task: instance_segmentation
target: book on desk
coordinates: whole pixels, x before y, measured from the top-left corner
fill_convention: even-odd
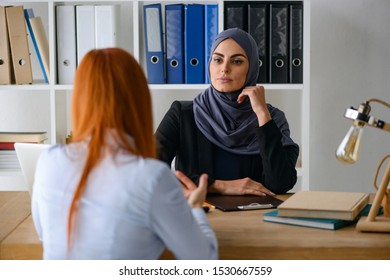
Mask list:
[[[369,196],[367,193],[349,192],[316,191],[299,191],[278,206],[279,216],[291,217],[314,218],[339,219],[340,220],[354,220],[367,204],[369,200]]]
[[[371,207],[371,204],[367,204],[364,208],[354,220],[324,219],[326,218],[312,218],[290,217],[283,217],[278,215],[280,211],[275,210],[268,212],[263,215],[263,220],[269,222],[273,222],[283,224],[299,226],[315,228],[331,230],[336,230],[357,223],[358,219],[362,216],[367,216]],[[378,211],[378,215],[383,213],[382,205]]]

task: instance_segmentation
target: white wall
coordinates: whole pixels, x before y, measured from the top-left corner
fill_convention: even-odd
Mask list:
[[[332,190],[374,192],[372,183],[377,165],[383,155],[390,153],[390,134],[368,126],[364,129],[359,161],[353,165],[344,165],[338,162],[334,155],[337,147],[352,123],[343,117],[345,109],[350,106],[356,107],[366,99],[375,97],[390,102],[390,1],[386,0],[326,0],[312,0],[311,5],[311,133],[310,172],[311,190]],[[387,107],[372,102],[372,115],[390,123],[390,111]]]

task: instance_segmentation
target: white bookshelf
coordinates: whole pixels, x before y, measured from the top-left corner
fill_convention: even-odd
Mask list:
[[[34,81],[33,85],[10,85],[0,86],[1,103],[0,108],[0,130],[6,131],[19,130],[43,130],[48,132],[48,144],[64,143],[66,137],[71,130],[70,119],[70,103],[72,91],[72,85],[65,85],[57,84],[56,58],[55,9],[56,5],[90,5],[113,4],[120,5],[118,46],[132,53],[146,71],[144,47],[143,4],[162,3],[163,7],[167,4],[180,3],[219,4],[219,30],[223,30],[223,1],[212,0],[196,1],[148,1],[133,0],[111,1],[92,0],[76,1],[56,1],[52,0],[40,1],[35,0],[25,1],[1,1],[1,6],[14,5],[22,5],[26,8],[33,8],[35,15],[42,18],[49,42],[50,74],[49,84],[43,83],[43,78],[33,46],[30,44],[30,49]],[[279,108],[285,112],[289,123],[293,139],[300,145],[299,165],[297,167],[299,178],[297,184],[292,191],[308,189],[309,183],[309,168],[310,134],[309,130],[310,112],[310,0],[303,0],[304,6],[304,84],[265,84],[267,102]],[[163,85],[150,85],[153,99],[154,123],[156,127],[174,100],[191,100],[208,85],[177,85],[165,84]],[[0,190],[19,190],[25,188],[23,179],[20,173],[0,172]]]

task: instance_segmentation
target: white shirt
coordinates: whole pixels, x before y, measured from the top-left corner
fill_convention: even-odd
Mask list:
[[[202,208],[191,209],[184,197],[179,183],[166,164],[152,159],[145,159],[120,151],[115,158],[107,156],[90,173],[85,191],[82,196],[74,225],[74,232],[71,251],[67,255],[67,227],[69,210],[75,187],[79,181],[85,160],[87,147],[85,143],[73,143],[69,145],[57,145],[42,153],[38,161],[32,198],[32,213],[35,226],[39,236],[43,243],[43,259],[158,259],[166,246],[179,259],[218,259],[218,248],[217,241]]]

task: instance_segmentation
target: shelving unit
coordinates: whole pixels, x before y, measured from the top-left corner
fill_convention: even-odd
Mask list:
[[[30,43],[30,50],[32,62],[34,82],[32,85],[10,85],[0,86],[0,94],[2,101],[0,107],[0,130],[6,131],[19,130],[44,130],[48,132],[48,144],[64,143],[71,128],[70,121],[70,103],[72,91],[72,85],[61,85],[56,83],[56,61],[55,6],[60,5],[94,5],[113,4],[120,5],[119,35],[118,46],[132,53],[146,71],[144,47],[143,4],[162,3],[162,5],[177,3],[219,4],[219,30],[223,31],[223,7],[224,1],[211,0],[197,1],[149,1],[132,0],[112,1],[93,0],[75,1],[57,1],[53,0],[39,1],[35,0],[29,1],[13,0],[15,1],[2,1],[0,5],[22,5],[26,8],[32,8],[36,16],[41,16],[49,40],[50,75],[49,84],[43,83],[43,78],[34,49]],[[292,137],[300,146],[299,166],[297,166],[299,180],[293,191],[309,188],[309,154],[310,134],[309,130],[310,112],[310,0],[303,0],[304,6],[304,84],[265,84],[267,102],[279,108],[285,112],[290,125]],[[209,85],[177,85],[165,84],[163,85],[150,85],[153,99],[154,123],[156,127],[174,100],[190,100]],[[19,190],[25,188],[21,175],[0,172],[0,190]]]

